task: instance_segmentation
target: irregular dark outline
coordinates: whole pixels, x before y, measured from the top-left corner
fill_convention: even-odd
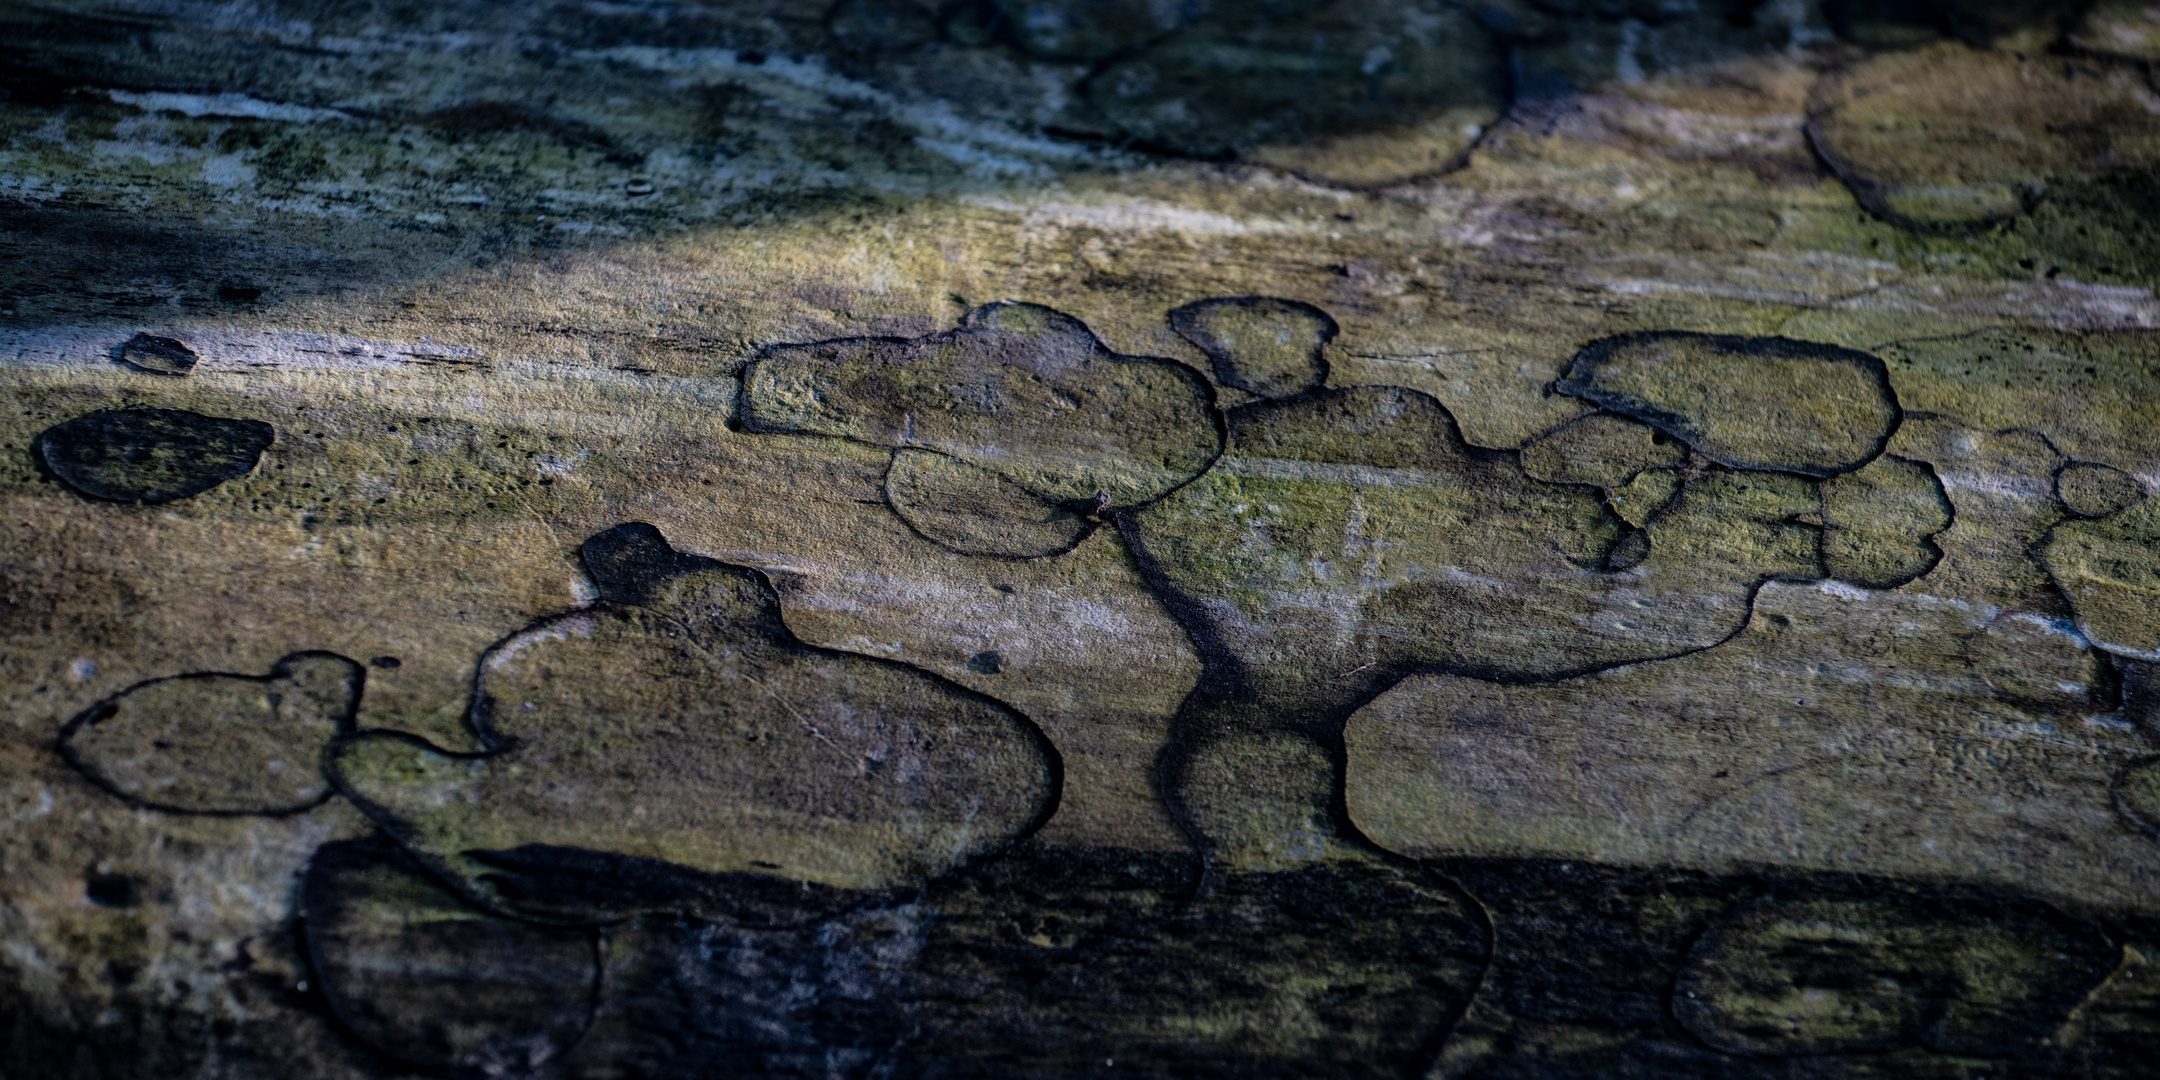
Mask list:
[[[290,664],[302,658],[327,658],[341,661],[350,667],[347,683],[351,691],[347,710],[335,719],[337,733],[326,743],[323,760],[318,764],[327,778],[330,747],[353,732],[366,678],[366,667],[340,654],[323,650],[306,650],[281,657],[266,675],[257,676],[218,672],[200,672],[143,680],[109,696],[72,718],[57,735],[56,750],[65,761],[93,784],[133,806],[165,812],[223,817],[252,816],[285,817],[307,812],[338,794],[334,786],[305,804],[271,810],[198,810],[158,803],[123,792],[82,759],[70,741],[77,731],[111,716],[117,711],[117,700],[150,685],[173,681],[218,678],[240,679],[269,683],[288,673]]]
[[[590,537],[579,549],[603,596],[592,605],[539,618],[490,645],[476,663],[467,722],[482,750],[458,751],[441,748],[419,735],[395,729],[367,728],[345,732],[332,741],[326,753],[325,772],[334,786],[389,837],[461,898],[479,909],[534,923],[569,926],[612,925],[635,914],[592,920],[554,920],[507,908],[467,886],[464,878],[426,852],[417,841],[419,831],[384,808],[364,798],[344,777],[336,765],[340,751],[363,740],[395,740],[446,758],[469,761],[489,759],[515,750],[516,742],[499,734],[490,721],[490,700],[480,692],[488,655],[509,641],[572,614],[644,606],[654,585],[704,568],[744,571],[765,593],[776,616],[782,611],[777,592],[762,570],[675,550],[654,525],[632,521]],[[1007,847],[1030,838],[1051,820],[1062,801],[1066,771],[1060,751],[1030,717],[1000,700],[903,662],[811,645],[798,639],[778,616],[772,628],[780,648],[807,656],[837,658],[905,669],[943,684],[961,697],[985,703],[1019,721],[1042,756],[1048,785],[1033,818],[1002,845],[976,855],[977,859],[991,858]],[[576,851],[623,862],[621,868],[656,884],[680,875],[695,875],[700,879],[727,880],[737,875],[699,870],[660,860],[550,845],[526,845],[519,848],[461,853],[480,862],[497,864],[520,859],[510,852],[527,852],[527,858],[547,859],[549,851]],[[605,553],[643,543],[658,543],[626,561],[630,573],[614,573]],[[742,877],[772,877],[739,871]],[[873,890],[852,890],[868,896]]]
[[[1265,399],[1278,400],[1325,387],[1332,369],[1324,350],[1340,333],[1340,325],[1329,313],[1315,305],[1301,301],[1270,296],[1245,295],[1230,297],[1210,297],[1184,304],[1170,311],[1167,317],[1173,331],[1209,356],[1217,382]],[[1220,342],[1195,320],[1200,314],[1227,307],[1253,309],[1263,303],[1280,304],[1304,314],[1317,315],[1321,322],[1321,337],[1313,346],[1311,360],[1316,373],[1304,388],[1289,395],[1268,395],[1235,376],[1234,360]]]
[[[1183,774],[1203,742],[1218,732],[1200,729],[1196,714],[1215,704],[1252,703],[1256,695],[1244,672],[1244,663],[1222,643],[1212,620],[1198,602],[1172,586],[1159,561],[1143,542],[1132,510],[1110,514],[1149,587],[1180,624],[1202,660],[1202,672],[1173,719],[1170,736],[1157,756],[1156,789],[1173,821],[1202,855],[1205,875],[1216,874],[1213,845],[1182,800]],[[1746,590],[1747,615],[1729,635],[1709,644],[1681,649],[1667,655],[1570,669],[1532,679],[1443,664],[1376,664],[1338,700],[1348,702],[1330,713],[1271,729],[1306,739],[1329,757],[1332,771],[1328,818],[1342,842],[1386,857],[1418,864],[1371,841],[1356,825],[1347,808],[1347,721],[1352,715],[1407,678],[1423,674],[1455,675],[1503,685],[1539,685],[1556,683],[1621,666],[1675,659],[1722,646],[1751,628],[1760,588],[1774,581],[1816,581],[1833,579],[1769,574]],[[1463,456],[1480,461],[1519,459],[1520,451],[1478,447],[1464,441],[1452,412],[1434,396],[1412,388],[1374,384],[1429,399],[1447,419],[1450,442]],[[1251,403],[1227,411],[1229,417],[1374,387],[1320,387],[1291,397]]]
[[[1553,383],[1554,390],[1654,426],[1689,445],[1698,454],[1727,467],[1748,471],[1783,472],[1821,480],[1854,472],[1882,455],[1902,425],[1905,415],[1884,362],[1873,354],[1833,345],[1776,336],[1751,336],[1663,330],[1630,332],[1598,339],[1575,354],[1566,373]],[[1703,436],[1677,415],[1617,392],[1603,391],[1585,383],[1617,348],[1666,340],[1694,340],[1707,343],[1722,353],[1819,360],[1849,365],[1872,377],[1892,415],[1889,425],[1866,456],[1854,462],[1827,469],[1747,463],[1715,455],[1701,448]]]
[[[981,313],[1004,307],[1034,307],[1069,320],[1086,330],[1096,347],[1114,359],[1164,366],[1182,374],[1199,393],[1203,408],[1216,430],[1216,448],[1193,476],[1128,509],[1136,509],[1156,503],[1206,475],[1222,455],[1227,444],[1227,423],[1213,383],[1203,374],[1174,359],[1116,352],[1082,319],[1046,305],[1015,301],[994,301],[971,308],[956,329],[912,337],[870,336],[772,344],[760,350],[745,366],[739,378],[736,406],[729,429],[754,434],[828,438],[889,450],[916,449],[942,453],[930,447],[897,447],[847,436],[797,432],[761,425],[753,417],[747,401],[752,369],[777,349],[813,348],[818,346],[907,345],[943,340],[970,333]],[[922,533],[892,506],[883,475],[880,480],[880,500],[917,536],[955,554],[1020,561],[1059,556],[1075,549],[1097,530],[1093,526],[1065,550],[1041,556],[1018,556],[971,552],[951,547]],[[1097,528],[1104,519],[1101,508],[1048,497],[1001,473],[997,474],[1046,503],[1097,516]]]
[[[1341,839],[1370,852],[1384,863],[1428,881],[1438,880],[1435,884],[1445,886],[1447,891],[1466,901],[1466,907],[1477,909],[1487,928],[1487,960],[1477,985],[1465,999],[1464,1009],[1477,1000],[1492,972],[1492,950],[1495,946],[1494,918],[1484,902],[1431,861],[1411,859],[1380,848],[1364,837],[1349,817],[1343,793],[1347,761],[1343,750],[1341,721],[1394,683],[1425,666],[1415,665],[1404,671],[1386,670],[1374,679],[1360,699],[1332,724],[1322,724],[1333,729],[1331,733],[1310,730],[1287,731],[1313,740],[1330,753],[1334,769],[1334,796],[1328,809],[1329,816]],[[1197,618],[1198,612],[1189,599],[1167,588],[1154,561],[1135,540],[1130,517],[1139,507],[1114,512],[1107,517],[1120,528],[1156,595],[1179,620],[1207,664],[1199,684],[1180,709],[1180,720],[1210,682],[1242,690],[1244,681],[1238,661],[1213,640],[1212,626],[1203,618]],[[1170,744],[1166,746],[1158,768],[1158,794],[1163,796],[1172,813],[1202,856],[1202,887],[1194,893],[1194,903],[1207,892],[1206,882],[1219,873],[1207,857],[1208,845],[1200,835],[1178,799],[1167,795],[1174,787],[1175,777],[1167,767],[1172,754],[1179,746],[1182,738],[1190,735],[1189,726],[1187,731],[1174,733]],[[1490,681],[1536,683],[1560,681],[1615,665],[1603,665],[1578,671],[1572,671],[1534,680],[1508,679]],[[1480,459],[1516,456],[1514,452],[1490,450],[1463,443],[1459,448],[1468,456]],[[1335,388],[1316,387],[1289,398],[1275,399],[1275,403],[1336,392]],[[1459,1013],[1448,1030],[1437,1033],[1433,1050],[1437,1050],[1462,1019]],[[1779,579],[1782,575],[1769,575],[1750,591],[1748,597],[1751,617],[1755,596],[1762,584]],[[612,584],[596,571],[595,578],[601,581],[604,597],[622,587]],[[1442,404],[1443,414],[1448,417],[1457,442],[1461,443],[1459,430],[1453,428],[1453,413]],[[1715,647],[1722,642],[1687,650],[1675,655],[1684,655]],[[1218,425],[1227,434],[1228,422],[1217,409]],[[957,868],[934,880],[965,873],[964,868]],[[414,737],[413,742],[438,752],[444,752]],[[1744,632],[1752,622],[1752,618],[1742,622],[1736,633]],[[987,853],[979,858],[985,861],[996,858],[999,853]],[[685,561],[702,559],[695,556],[681,556]],[[485,753],[459,756],[486,757]],[[1231,411],[1233,415],[1254,405]],[[914,339],[881,339],[895,342]],[[1332,739],[1324,738],[1332,733]]]
[[[1648,866],[1546,857],[1504,857],[1454,856],[1430,860],[1433,864],[1446,867],[1453,877],[1474,879],[1485,878],[1506,871],[1578,874],[1600,878],[1597,884],[1609,887],[1615,883],[1660,883],[1662,892],[1670,893],[1676,880],[1687,893],[1702,893],[1722,886],[1728,895],[1717,901],[1719,906],[1701,916],[1704,930],[1735,905],[1753,898],[1766,888],[1764,880],[1744,867],[1722,874],[1664,866]],[[1500,963],[1499,951],[1507,934],[1501,928],[1512,923],[1488,911],[1494,937],[1494,958],[1479,992],[1498,991],[1496,973],[1511,970]],[[1660,1004],[1666,1019],[1679,1028],[1677,1020],[1670,1017],[1676,979],[1681,964],[1673,964],[1674,978],[1663,979]],[[1701,932],[1685,937],[1674,955],[1683,959]],[[1511,1027],[1516,1017],[1504,1000],[1496,1003]],[[1729,1059],[1731,1055],[1703,1046],[1708,1051]],[[1691,1041],[1695,1038],[1682,1027],[1679,1032]],[[1482,906],[1488,903],[1473,891]],[[1516,895],[1503,890],[1502,897]],[[1603,913],[1600,906],[1592,913]]]
[[[243,418],[214,417],[189,411],[147,407],[97,410],[50,426],[39,432],[29,445],[33,462],[41,473],[51,476],[65,487],[83,497],[103,502],[143,505],[160,505],[195,497],[254,472],[260,464],[262,453],[275,444],[275,428],[269,422]],[[239,426],[260,443],[250,455],[247,469],[217,479],[209,484],[165,498],[130,498],[102,495],[86,490],[68,476],[52,458],[53,450],[47,439],[56,431],[106,414],[140,413],[189,418],[186,422],[207,421]]]
[[[1157,755],[1155,789],[1174,823],[1201,855],[1203,880],[1195,898],[1205,895],[1219,873],[1212,844],[1181,797],[1184,775],[1202,741],[1218,733],[1199,730],[1194,713],[1212,704],[1250,703],[1255,693],[1244,672],[1244,663],[1221,641],[1216,627],[1197,600],[1176,589],[1140,536],[1135,515],[1151,503],[1110,511],[1106,516],[1114,524],[1152,592],[1184,630],[1203,662],[1201,673],[1174,715],[1170,736]],[[1341,841],[1405,868],[1427,864],[1395,853],[1370,840],[1354,822],[1347,807],[1347,722],[1350,716],[1405,679],[1418,674],[1451,674],[1506,685],[1530,685],[1555,683],[1624,665],[1613,663],[1566,670],[1532,680],[1433,664],[1376,665],[1335,712],[1294,725],[1285,724],[1273,730],[1304,738],[1328,756],[1332,773],[1327,819]],[[1872,354],[1792,339],[1699,334],[1682,331],[1648,331],[1603,338],[1578,354],[1573,364],[1580,365],[1590,351],[1648,338],[1687,336],[1719,339],[1740,343],[1772,342],[1804,357],[1830,351],[1826,358],[1851,363],[1872,374],[1894,414],[1890,426],[1868,458],[1844,471],[1854,471],[1881,455],[1906,415],[1891,385],[1886,363]],[[1224,444],[1216,459],[1230,452],[1234,421],[1249,413],[1293,403],[1316,401],[1365,387],[1330,387],[1323,381],[1295,394],[1217,410]],[[1432,395],[1409,387],[1371,384],[1428,398],[1447,420],[1447,435],[1454,451],[1477,461],[1519,460],[1520,450],[1501,450],[1476,446],[1464,439],[1452,410]],[[1747,631],[1753,623],[1760,588],[1776,580],[1814,581],[1835,579],[1768,574],[1746,589],[1747,615],[1731,633],[1715,642],[1628,664],[1669,660],[1720,647]],[[1652,422],[1696,453],[1701,453],[1687,432],[1666,429]],[[1450,885],[1465,896],[1475,899],[1467,889],[1449,879]],[[1616,409],[1597,409],[1602,412],[1644,420]],[[1843,472],[1819,476],[1797,473],[1817,482]],[[1940,565],[1939,546],[1936,560],[1914,580]],[[1921,462],[1933,476],[1933,464]],[[1564,484],[1555,486],[1589,487],[1593,485]],[[1608,505],[1603,512],[1617,518]],[[1620,540],[1633,530],[1623,529]]]
[[[2058,506],[2058,514],[2031,544],[2027,545],[2021,553],[2047,578],[2047,586],[2058,598],[2079,636],[2087,641],[2087,647],[2119,680],[2123,672],[2116,665],[2154,663],[2139,658],[2122,656],[2102,647],[2080,622],[2074,601],[2042,556],[2043,551],[2052,541],[2056,529],[2068,522],[2096,521],[2101,519],[2081,517],[2069,511],[2057,492],[2051,479],[2048,498]],[[1931,418],[1939,418],[1990,436],[2027,434],[2039,439],[2059,460],[2050,473],[2051,478],[2058,475],[2065,466],[2075,461],[2062,451],[2044,430],[2023,428],[1985,429],[1975,427],[1955,418],[1929,414]]]
[[[337,1029],[354,1043],[400,1065],[435,1074],[445,1072],[441,1063],[418,1058],[366,1038],[351,1020],[353,1003],[338,988],[338,983],[325,969],[321,913],[337,901],[328,899],[330,884],[317,869],[327,862],[336,869],[360,869],[383,864],[397,865],[423,880],[434,881],[436,876],[416,861],[407,850],[379,830],[361,839],[329,842],[316,849],[299,877],[297,928],[305,963]],[[589,1031],[598,1014],[604,989],[605,945],[597,929],[586,928],[592,951],[592,979],[586,995],[585,1019],[571,1043],[563,1047],[560,1057],[568,1057]],[[488,916],[555,929],[569,929],[487,911]],[[452,895],[457,901],[464,902],[463,896]]]

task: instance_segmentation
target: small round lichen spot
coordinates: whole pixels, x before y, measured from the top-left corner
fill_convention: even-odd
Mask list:
[[[82,495],[111,501],[161,503],[194,496],[252,471],[274,439],[274,428],[262,421],[213,417],[180,410],[145,408],[95,412],[48,428],[37,440],[43,459],[54,475]]]
[[[450,754],[402,732],[370,730],[337,740],[330,753],[331,771],[341,791],[373,815],[416,819],[447,801],[469,801],[480,769],[478,759]]]
[[[1496,102],[1472,102],[1433,110],[1415,122],[1292,143],[1267,144],[1241,151],[1240,157],[1324,183],[1348,187],[1373,189],[1450,171],[1462,164],[1481,135],[1498,121],[1505,110]]]
[[[197,363],[197,354],[181,341],[172,338],[139,333],[120,347],[119,359],[140,370],[163,375],[178,376],[188,375]]]
[[[1773,337],[1754,338],[1686,332],[1648,332],[1603,339],[1580,352],[1556,390],[1641,420],[1682,439],[1709,458],[1735,468],[1783,471],[1824,478],[1857,469],[1880,454],[1902,417],[1882,361],[1872,355],[1828,345]]]
[[[1219,382],[1267,398],[1288,397],[1322,387],[1329,372],[1322,348],[1339,333],[1335,321],[1319,308],[1299,302],[1268,297],[1237,297],[1202,300],[1176,309],[1168,317],[1174,330],[1208,354]]]
[[[2071,512],[2082,517],[2104,517],[2127,508],[2141,501],[2146,493],[2135,476],[2113,467],[2091,462],[2071,462],[2059,472],[2056,479],[2057,495]]]

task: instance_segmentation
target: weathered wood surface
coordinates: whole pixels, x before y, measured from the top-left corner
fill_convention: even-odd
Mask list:
[[[1451,4],[1428,0],[216,4],[142,1],[0,7],[0,816],[0,1076],[2146,1076],[2160,1052],[2160,167],[2159,13],[2140,3]]]

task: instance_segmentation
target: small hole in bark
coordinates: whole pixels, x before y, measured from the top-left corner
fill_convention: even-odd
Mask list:
[[[140,901],[140,883],[129,875],[91,872],[85,877],[86,895],[91,902],[100,906],[122,908],[137,906]]]

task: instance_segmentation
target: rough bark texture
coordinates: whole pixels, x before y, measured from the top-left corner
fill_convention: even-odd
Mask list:
[[[2135,3],[1296,0],[769,0],[700,4],[106,1],[0,6],[0,1077],[56,1077],[2146,1077],[2160,1058],[2160,94],[2160,13]]]

